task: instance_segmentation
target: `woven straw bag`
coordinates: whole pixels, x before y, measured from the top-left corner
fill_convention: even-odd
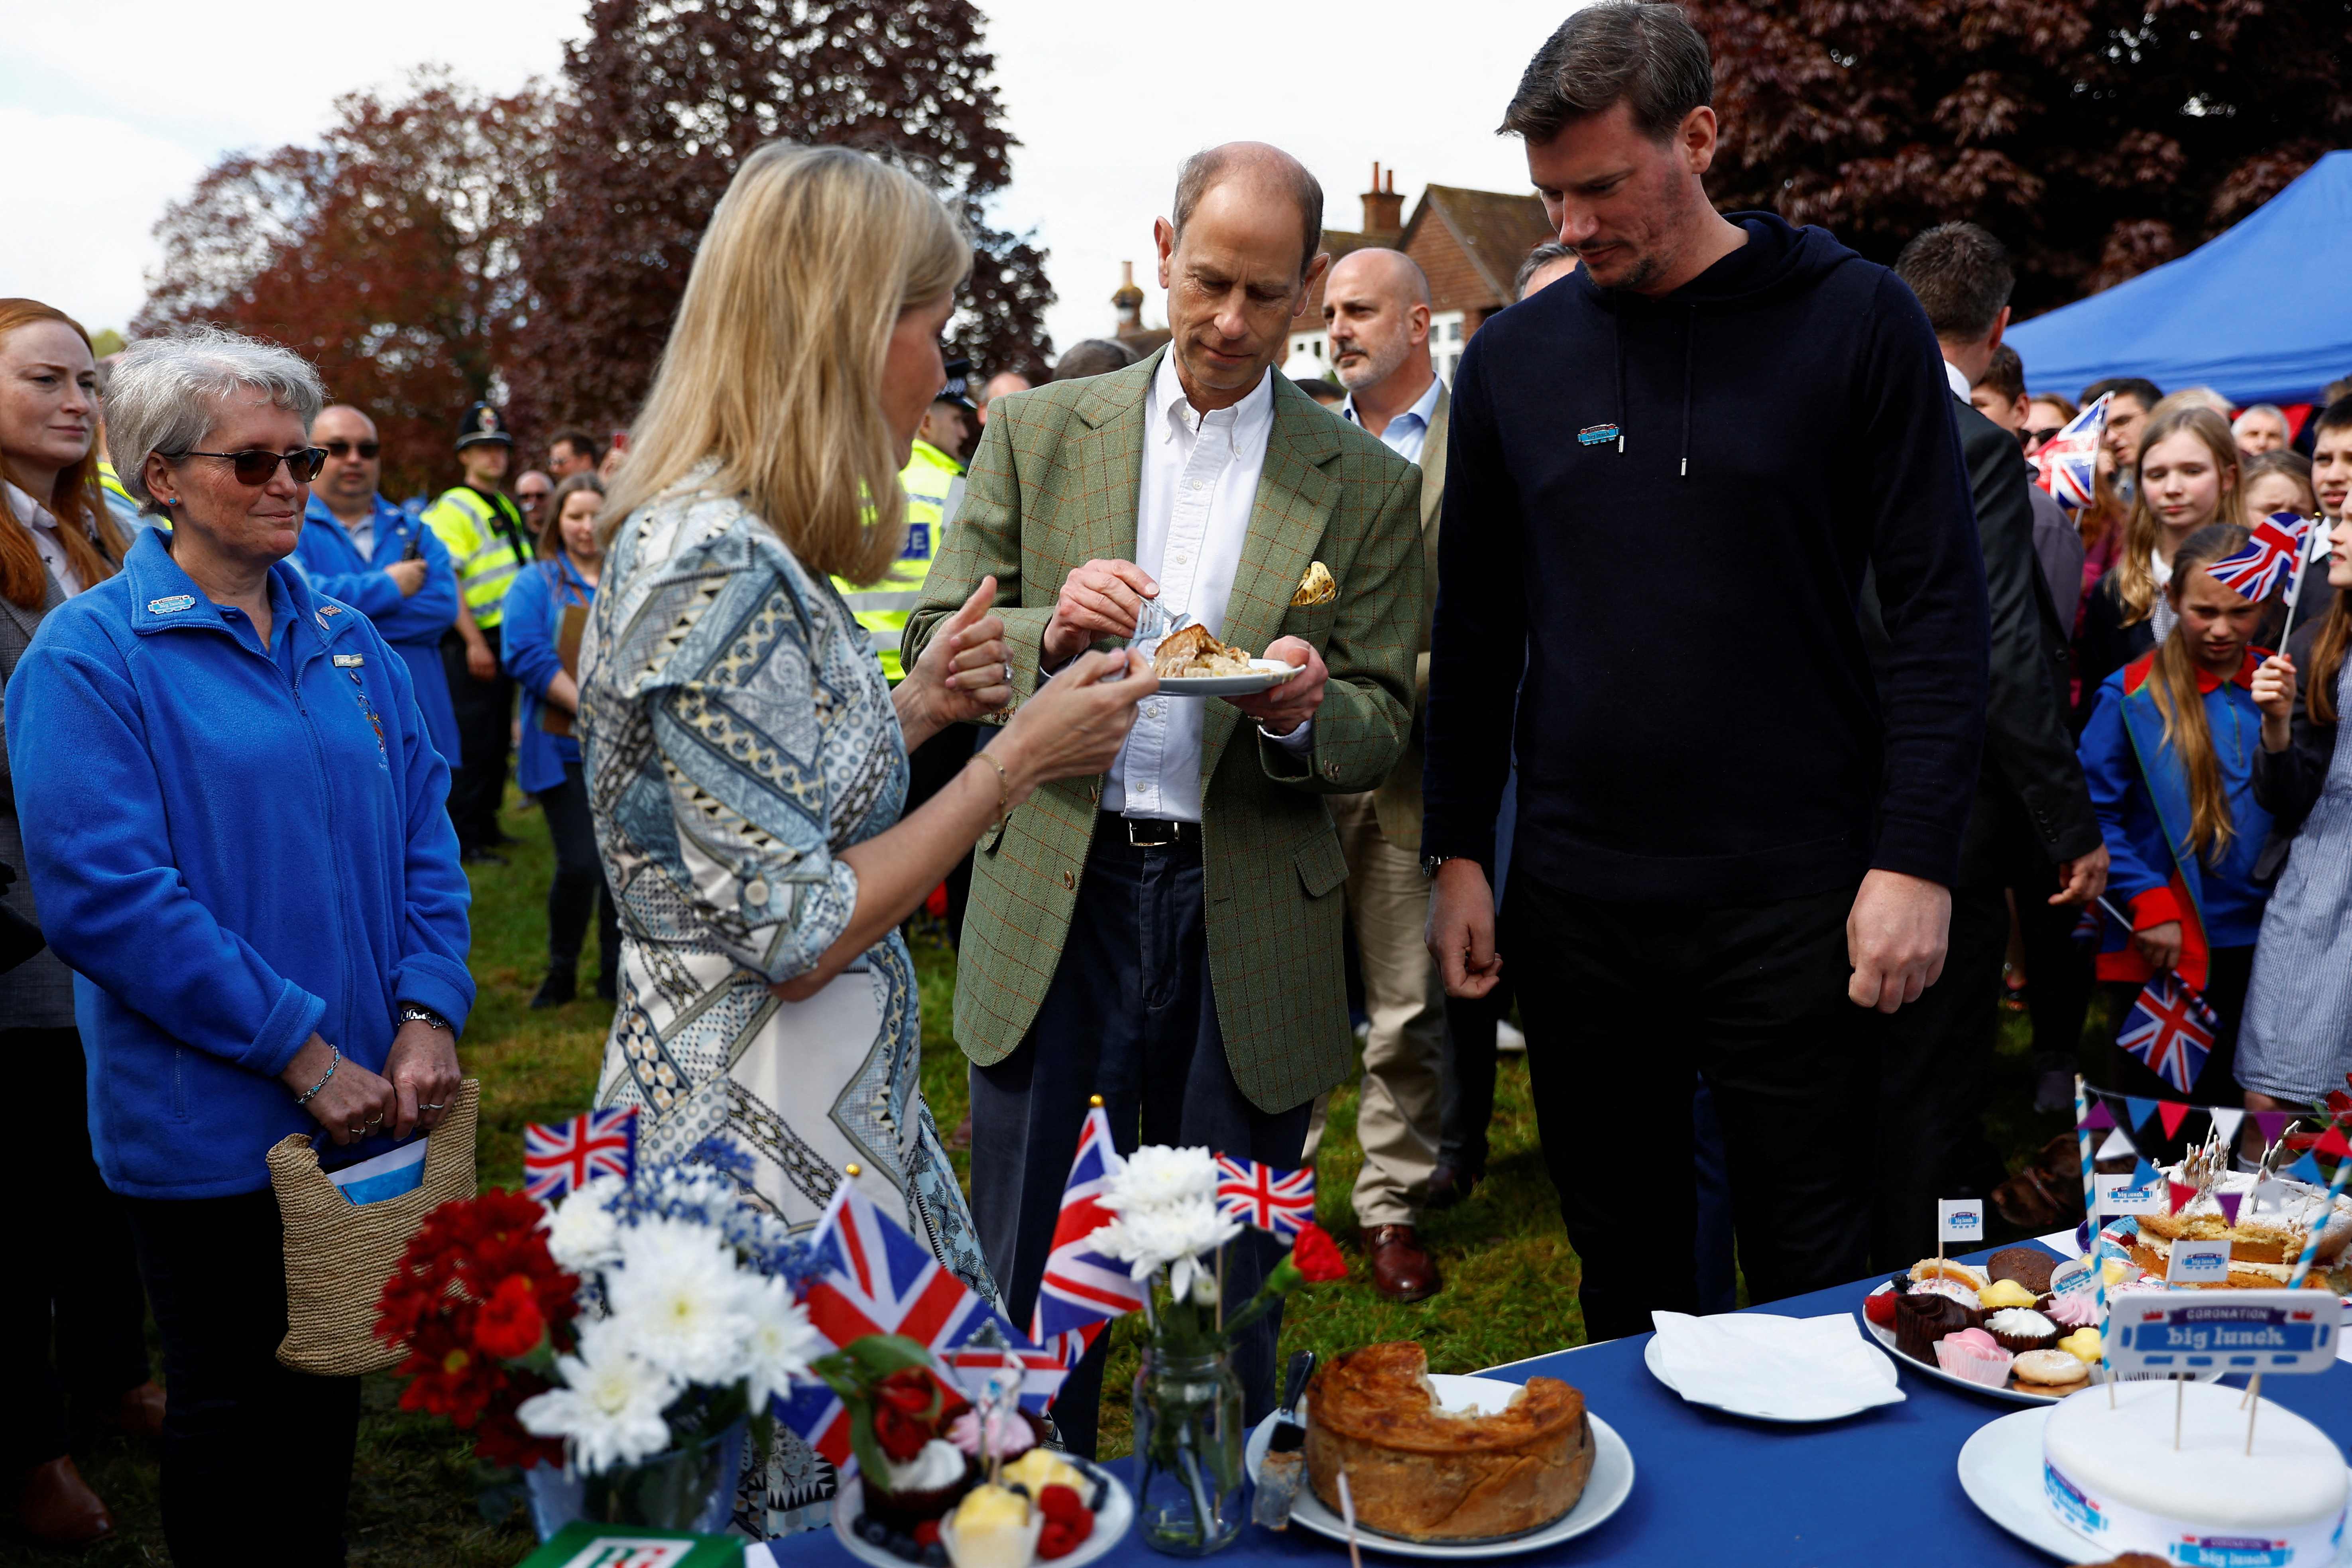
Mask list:
[[[282,1364],[316,1375],[352,1376],[392,1368],[406,1354],[404,1346],[383,1343],[373,1333],[381,1294],[425,1215],[446,1201],[472,1197],[476,1191],[475,1152],[478,1081],[465,1079],[443,1123],[431,1133],[420,1187],[399,1196],[367,1205],[352,1205],[321,1170],[309,1135],[290,1134],[270,1149],[267,1158],[283,1223],[289,1330],[277,1352]]]

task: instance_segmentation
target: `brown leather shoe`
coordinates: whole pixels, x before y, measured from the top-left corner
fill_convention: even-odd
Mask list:
[[[18,1497],[17,1512],[20,1528],[42,1544],[61,1547],[84,1547],[113,1535],[115,1526],[104,1503],[79,1475],[70,1457],[60,1457],[26,1473]]]
[[[1458,1205],[1471,1195],[1481,1176],[1480,1172],[1441,1163],[1434,1168],[1429,1180],[1423,1207],[1433,1211],[1442,1211]]]
[[[162,1432],[166,1405],[165,1393],[162,1385],[152,1379],[122,1393],[114,1422],[116,1428],[127,1436],[148,1438],[159,1436]]]
[[[1370,1258],[1374,1287],[1383,1296],[1401,1302],[1418,1301],[1434,1294],[1442,1288],[1438,1273],[1429,1255],[1418,1245],[1412,1226],[1391,1224],[1370,1226],[1364,1231],[1363,1243]]]

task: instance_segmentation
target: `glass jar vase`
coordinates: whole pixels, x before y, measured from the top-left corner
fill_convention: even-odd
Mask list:
[[[1137,1530],[1146,1545],[1175,1555],[1203,1556],[1235,1542],[1244,1518],[1244,1451],[1245,1438],[1240,1384],[1225,1352],[1178,1355],[1147,1344],[1133,1385],[1133,1436],[1137,1482]]]
[[[523,1473],[534,1528],[543,1542],[573,1520],[711,1533],[724,1531],[731,1520],[747,1435],[746,1423],[740,1420],[714,1436],[593,1476],[581,1475],[569,1467],[534,1466]]]

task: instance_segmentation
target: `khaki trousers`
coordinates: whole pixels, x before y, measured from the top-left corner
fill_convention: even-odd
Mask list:
[[[1361,1226],[1415,1223],[1438,1151],[1444,1021],[1442,985],[1423,940],[1429,890],[1415,853],[1389,842],[1380,829],[1371,793],[1328,797],[1349,867],[1348,910],[1360,950],[1370,1031],[1364,1050],[1357,1131],[1364,1160],[1353,1191],[1353,1208]]]

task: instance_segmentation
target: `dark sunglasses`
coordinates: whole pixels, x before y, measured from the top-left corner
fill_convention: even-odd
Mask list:
[[[2018,433],[2021,443],[2030,448],[2037,447],[2053,438],[2061,433],[2064,426],[2052,426],[2042,428],[2021,428]]]
[[[284,454],[257,449],[228,453],[190,451],[181,456],[210,458],[231,461],[237,482],[256,489],[269,483],[281,461],[286,467],[289,477],[297,483],[308,483],[319,474],[328,453],[319,447],[308,447],[297,452]]]
[[[341,439],[332,439],[324,443],[324,451],[339,459],[345,458],[355,449],[359,458],[365,460],[374,460],[380,454],[380,443],[372,439],[355,443]]]

